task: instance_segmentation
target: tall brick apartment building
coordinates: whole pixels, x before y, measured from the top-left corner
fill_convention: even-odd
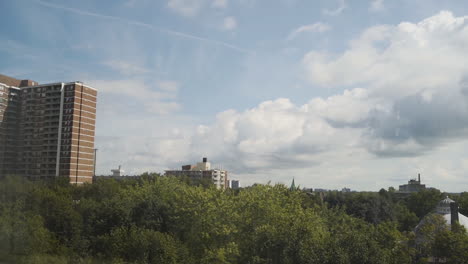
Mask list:
[[[70,183],[81,184],[86,182],[91,183],[94,169],[94,144],[97,90],[78,82],[41,84],[28,80],[19,80],[0,74],[0,176],[11,175],[19,175],[35,179],[61,176],[69,177]]]

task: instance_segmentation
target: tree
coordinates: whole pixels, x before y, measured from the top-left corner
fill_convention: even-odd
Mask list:
[[[412,194],[406,198],[405,202],[408,209],[416,214],[417,217],[421,218],[433,210],[437,204],[442,198],[442,194],[439,190],[435,189],[427,189]]]

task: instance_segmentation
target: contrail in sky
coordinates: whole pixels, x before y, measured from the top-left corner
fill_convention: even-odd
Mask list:
[[[58,5],[40,0],[35,0],[33,1],[43,6],[58,9],[77,14],[82,15],[95,17],[103,19],[114,20],[123,22],[128,24],[147,28],[151,30],[162,32],[167,34],[183,38],[190,39],[222,46],[243,53],[252,53],[252,51],[247,50],[225,42],[202,37],[201,37],[186,33],[167,29],[155,26],[150,24],[109,15],[105,15],[87,11]]]

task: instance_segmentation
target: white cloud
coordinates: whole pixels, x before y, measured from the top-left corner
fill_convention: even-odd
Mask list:
[[[233,17],[225,17],[223,23],[223,30],[224,30],[228,31],[233,30],[237,28],[237,22],[235,18]]]
[[[117,113],[125,110],[125,104],[131,102],[138,102],[144,112],[162,115],[168,114],[180,110],[180,105],[174,101],[177,97],[177,91],[178,83],[171,81],[156,81],[156,87],[149,86],[149,84],[141,80],[135,79],[123,79],[121,80],[89,80],[85,82],[97,88],[100,94],[100,98],[108,99],[106,102],[106,107],[107,111]]]
[[[365,30],[341,53],[310,51],[303,59],[306,76],[312,84],[336,89],[336,93],[326,97],[315,97],[300,106],[285,98],[262,102],[255,107],[243,111],[227,110],[218,114],[214,122],[191,127],[182,122],[167,124],[167,120],[160,120],[128,118],[119,122],[125,130],[135,129],[134,133],[147,133],[142,137],[129,136],[102,142],[109,157],[105,164],[110,164],[117,156],[127,162],[123,168],[129,171],[160,170],[198,161],[200,157],[207,156],[215,163],[221,164],[245,183],[284,181],[289,177],[306,186],[340,188],[343,183],[354,189],[381,188],[406,181],[406,175],[415,175],[422,167],[428,174],[439,173],[445,181],[437,180],[436,176],[427,176],[427,181],[434,187],[447,188],[446,181],[456,186],[466,182],[464,173],[452,161],[466,167],[466,158],[468,123],[468,65],[462,60],[468,52],[468,22],[466,17],[454,17],[450,12],[443,12],[417,23],[404,23],[371,27]],[[132,107],[144,106],[148,113],[170,113],[178,108],[176,100],[179,83],[166,80],[155,81],[153,87],[142,81],[126,80],[93,84],[103,94],[98,98],[132,96],[138,103]],[[399,180],[381,180],[391,178],[398,174]],[[333,175],[334,182],[330,182],[328,175]],[[174,131],[159,131],[171,127]]]
[[[312,51],[305,56],[303,60],[310,82],[324,86],[341,86],[366,85],[374,91],[396,96],[406,96],[423,90],[456,87],[468,69],[468,64],[459,58],[468,53],[468,29],[465,17],[455,17],[449,12],[445,11],[426,19],[416,24],[407,22],[403,22],[396,26],[375,26],[366,30],[357,38],[351,41],[348,49],[340,54],[331,54],[322,52]]]
[[[315,32],[322,33],[330,30],[331,28],[331,26],[327,24],[321,22],[317,22],[317,23],[306,25],[301,26],[291,32],[288,37],[287,40],[291,40],[297,37],[300,33]]]
[[[363,144],[368,150],[379,155],[388,156],[420,155],[449,139],[460,138],[468,128],[468,110],[466,94],[463,89],[463,81],[468,75],[468,65],[462,59],[468,52],[468,17],[454,17],[451,12],[444,11],[418,23],[403,22],[396,26],[375,26],[366,30],[357,38],[351,41],[348,49],[340,54],[331,54],[314,51],[308,53],[303,60],[309,80],[315,84],[331,87],[339,87],[362,86],[367,90],[368,98],[373,100],[371,114],[363,117],[361,121],[355,120],[354,126],[364,127]],[[383,101],[387,103],[379,107],[374,103]],[[353,111],[359,111],[359,103]]]
[[[372,0],[370,4],[369,11],[373,12],[377,12],[382,11],[385,9],[384,2],[384,0]]]
[[[354,129],[337,129],[330,125],[320,114],[327,115],[326,110],[316,111],[319,107],[328,108],[324,106],[318,106],[318,104],[329,101],[325,100],[321,102],[313,101],[307,105],[297,106],[285,98],[263,102],[256,107],[240,113],[233,110],[229,110],[218,115],[215,123],[209,126],[200,126],[193,139],[193,147],[202,153],[228,161],[234,157],[233,161],[227,164],[238,173],[268,169],[277,169],[287,163],[293,166],[313,166],[314,162],[311,162],[311,158],[341,145],[353,145],[355,140],[351,136]],[[342,96],[354,96],[354,91]]]
[[[387,158],[412,160],[422,156],[426,157],[419,166],[430,168],[437,155],[434,151],[440,148],[440,154],[454,149],[450,143],[464,139],[468,128],[468,98],[461,90],[461,78],[468,75],[468,65],[460,61],[468,51],[468,26],[464,18],[457,18],[445,11],[415,24],[403,23],[396,26],[391,25],[371,27],[350,43],[349,48],[340,54],[326,54],[313,51],[305,56],[304,63],[310,80],[315,84],[333,87],[362,86],[324,98],[313,98],[305,105],[296,105],[286,98],[261,103],[257,107],[240,112],[230,110],[220,113],[213,124],[200,126],[191,138],[191,158],[197,160],[200,153],[223,161],[226,166],[240,175],[255,175],[257,180],[262,177],[273,180],[282,178],[285,172],[325,175],[329,172],[348,182],[358,178],[362,182],[373,180],[372,173],[378,173],[383,177],[393,177],[391,173],[398,173],[409,168],[395,168],[386,173],[381,171],[381,165],[385,163],[388,169],[392,162]],[[445,165],[437,171],[448,171],[453,177],[444,176],[454,182],[461,181],[461,175]],[[354,165],[361,162],[376,164],[375,168],[366,164],[366,171]],[[319,176],[312,176],[315,182],[326,184]],[[374,179],[376,186],[382,184],[378,179]],[[303,181],[313,181],[303,177]]]
[[[323,14],[331,16],[337,16],[341,14],[347,7],[346,2],[345,0],[337,0],[339,1],[339,5],[336,9],[332,10],[328,9],[323,9],[322,12]]]

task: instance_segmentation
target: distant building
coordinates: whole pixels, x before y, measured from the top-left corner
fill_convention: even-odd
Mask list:
[[[351,192],[351,189],[349,188],[343,187],[345,188],[342,188],[341,192]]]
[[[468,228],[468,217],[465,216],[459,213],[459,210],[458,203],[454,201],[447,196],[444,200],[440,201],[437,206],[435,212],[436,213],[443,216],[445,220],[448,225],[452,225],[455,222],[460,222],[458,223],[466,228]]]
[[[241,187],[240,184],[239,180],[230,180],[229,183],[230,181],[230,186],[228,186],[232,189],[239,189]]]
[[[410,179],[412,180],[408,181],[408,184],[400,185],[399,188],[399,192],[403,193],[407,193],[418,192],[426,189],[426,186],[423,184],[421,184],[421,178],[419,173],[418,175],[418,179]]]
[[[124,172],[121,168],[121,165],[119,165],[118,169],[113,169],[111,170],[113,178],[114,177],[118,177],[123,176]]]
[[[449,227],[456,222],[468,229],[468,217],[464,216],[463,214],[459,213],[458,203],[451,199],[447,195],[447,197],[439,202],[434,211],[425,216],[415,228],[416,233],[418,233],[420,227],[424,225],[428,218],[432,215],[438,215],[442,216],[446,223]]]
[[[216,169],[212,169],[211,166],[206,157],[202,159],[202,162],[200,162],[195,165],[183,165],[181,170],[166,170],[165,173],[166,175],[179,176],[184,176],[189,178],[193,180],[202,180],[204,179],[211,180],[215,186],[219,189],[225,189],[229,187],[228,182],[228,173],[226,170]]]
[[[314,191],[315,192],[328,192],[328,189],[319,188],[315,188]]]
[[[118,181],[122,180],[139,179],[141,178],[141,175],[122,175],[118,176],[110,175],[100,175],[95,177],[94,176],[94,181],[106,180],[113,179]]]

